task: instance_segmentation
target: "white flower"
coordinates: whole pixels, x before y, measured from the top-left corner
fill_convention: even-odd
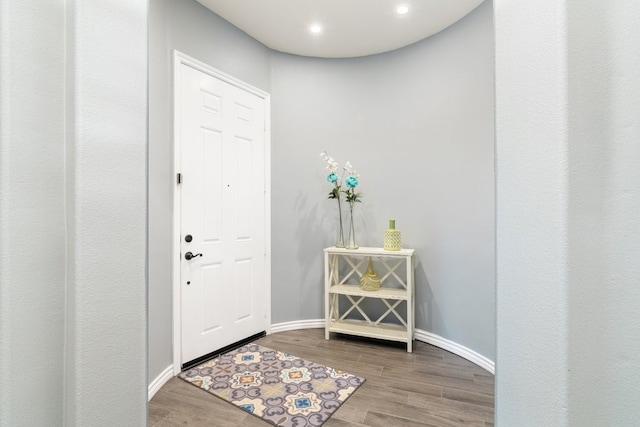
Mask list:
[[[331,173],[335,173],[337,171],[338,165],[334,158],[329,156],[326,152],[327,151],[323,151],[320,155],[327,163],[326,169],[328,169]]]
[[[349,176],[353,176],[357,178],[359,178],[359,175],[353,167],[349,160],[345,164],[344,169],[348,174]]]

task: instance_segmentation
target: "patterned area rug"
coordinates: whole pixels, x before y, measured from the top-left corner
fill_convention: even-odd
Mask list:
[[[203,389],[276,426],[296,427],[321,426],[365,380],[356,376],[284,353],[254,344],[249,344],[190,369],[180,374],[181,378]]]

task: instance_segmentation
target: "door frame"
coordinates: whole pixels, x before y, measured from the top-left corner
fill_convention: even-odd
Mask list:
[[[173,197],[172,264],[173,300],[173,373],[177,376],[181,371],[181,302],[180,283],[181,243],[180,239],[181,217],[181,192],[177,177],[180,172],[181,152],[180,129],[178,119],[180,115],[179,95],[180,85],[180,66],[186,65],[252,94],[264,99],[265,103],[264,117],[265,121],[264,138],[264,172],[265,196],[264,200],[265,220],[265,246],[264,250],[265,258],[265,296],[266,312],[264,329],[269,335],[271,322],[271,212],[270,208],[271,188],[271,178],[270,109],[270,95],[263,91],[187,55],[177,50],[173,50],[173,132],[174,156],[173,179],[174,184]]]

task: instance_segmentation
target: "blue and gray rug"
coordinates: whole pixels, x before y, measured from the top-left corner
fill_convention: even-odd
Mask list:
[[[203,389],[276,426],[291,427],[322,426],[329,418],[365,380],[356,376],[284,353],[254,344],[249,344],[190,369],[180,374],[181,378]]]

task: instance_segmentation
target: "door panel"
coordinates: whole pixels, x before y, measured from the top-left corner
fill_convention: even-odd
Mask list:
[[[264,99],[183,64],[180,69],[180,112],[178,121],[181,149],[181,171],[183,178],[181,186],[181,311],[182,363],[195,359],[266,329],[265,282],[265,180],[264,174],[265,150],[264,138],[265,114]],[[196,257],[187,261],[183,255],[191,251]],[[187,243],[184,238],[189,233],[194,239]]]

